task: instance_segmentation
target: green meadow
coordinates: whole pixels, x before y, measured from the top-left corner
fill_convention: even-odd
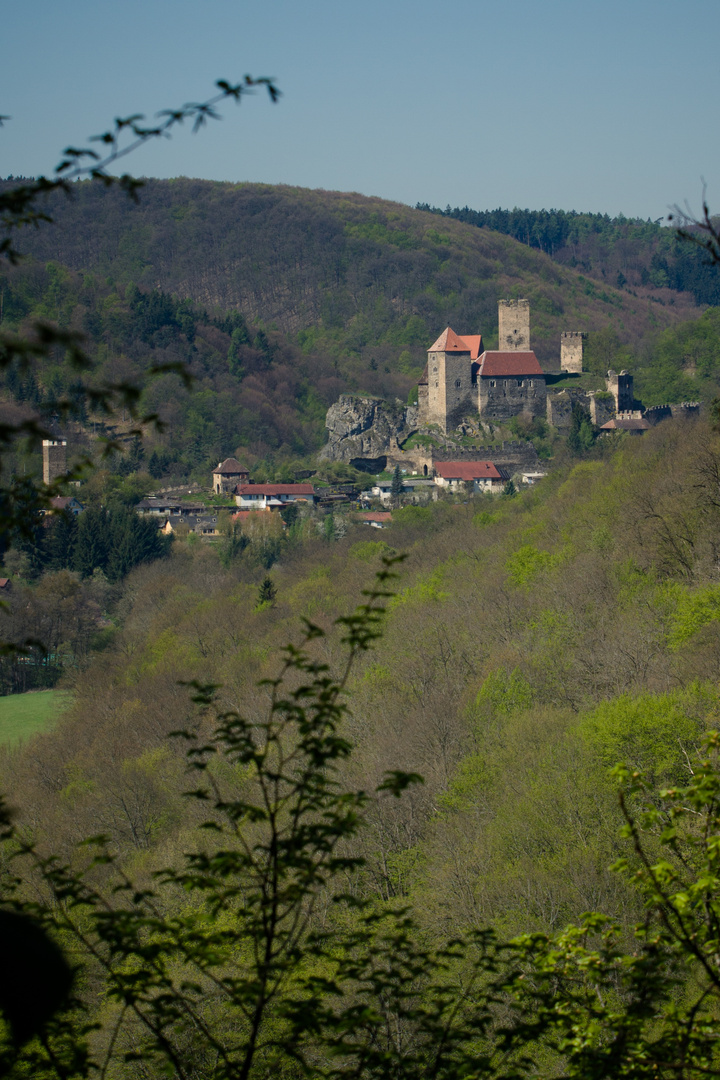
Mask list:
[[[50,729],[56,720],[71,704],[72,696],[67,692],[60,690],[44,690],[0,697],[0,745],[14,744],[28,739],[37,733]]]

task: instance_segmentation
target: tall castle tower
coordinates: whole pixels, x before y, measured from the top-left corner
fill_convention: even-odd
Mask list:
[[[561,333],[560,369],[569,373],[582,373],[583,369],[584,349],[588,334],[578,331],[567,331]]]
[[[517,300],[498,300],[499,341],[498,346],[498,351],[530,351],[530,303],[526,298]]]
[[[477,409],[477,404],[473,400],[471,345],[448,327],[428,351],[427,384],[427,422],[438,424],[444,434],[456,427],[467,413]]]
[[[67,472],[67,443],[65,439],[58,438],[53,440],[43,440],[42,444],[43,466],[43,482],[49,485]]]

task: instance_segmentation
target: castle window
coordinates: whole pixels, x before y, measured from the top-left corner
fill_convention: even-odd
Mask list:
[[[490,380],[490,387],[495,387],[496,385],[496,381],[494,380]]]
[[[523,380],[519,379],[518,378],[517,383],[518,387],[522,387],[523,385]]]
[[[458,389],[460,389],[461,385],[461,381],[458,377],[455,382],[455,387]]]

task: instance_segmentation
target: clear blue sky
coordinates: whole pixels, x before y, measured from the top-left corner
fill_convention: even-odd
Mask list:
[[[698,210],[703,176],[712,208],[720,209],[720,1],[714,0],[369,0],[351,5],[339,0],[85,0],[7,3],[2,10],[3,63],[0,78],[0,112],[13,118],[0,132],[0,175],[51,172],[62,148],[104,130],[115,115],[154,111],[210,96],[216,78],[238,80],[246,73],[275,76],[285,96],[276,107],[260,96],[238,107],[226,106],[224,120],[195,136],[180,130],[171,142],[143,150],[127,163],[136,174],[258,181],[365,193],[408,203],[591,210],[659,218],[671,204],[687,199]]]

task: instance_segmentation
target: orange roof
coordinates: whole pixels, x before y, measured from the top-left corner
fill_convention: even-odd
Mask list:
[[[493,463],[486,461],[469,461],[465,462],[434,462],[435,473],[444,479],[453,480],[459,480],[466,482],[483,479],[500,480],[501,475]]]
[[[428,351],[431,352],[469,352],[470,349],[467,343],[448,326]]]
[[[544,374],[533,351],[485,351],[480,358],[480,366],[478,374],[482,377],[495,376],[503,377],[526,376],[543,376]]]
[[[381,522],[392,521],[392,512],[367,512],[356,515],[356,520],[368,522]]]
[[[472,360],[477,360],[482,350],[482,335],[462,335],[461,340],[467,344],[470,350]]]
[[[448,326],[428,351],[433,352],[469,352],[472,360],[477,360],[482,348],[482,335],[458,335]]]

